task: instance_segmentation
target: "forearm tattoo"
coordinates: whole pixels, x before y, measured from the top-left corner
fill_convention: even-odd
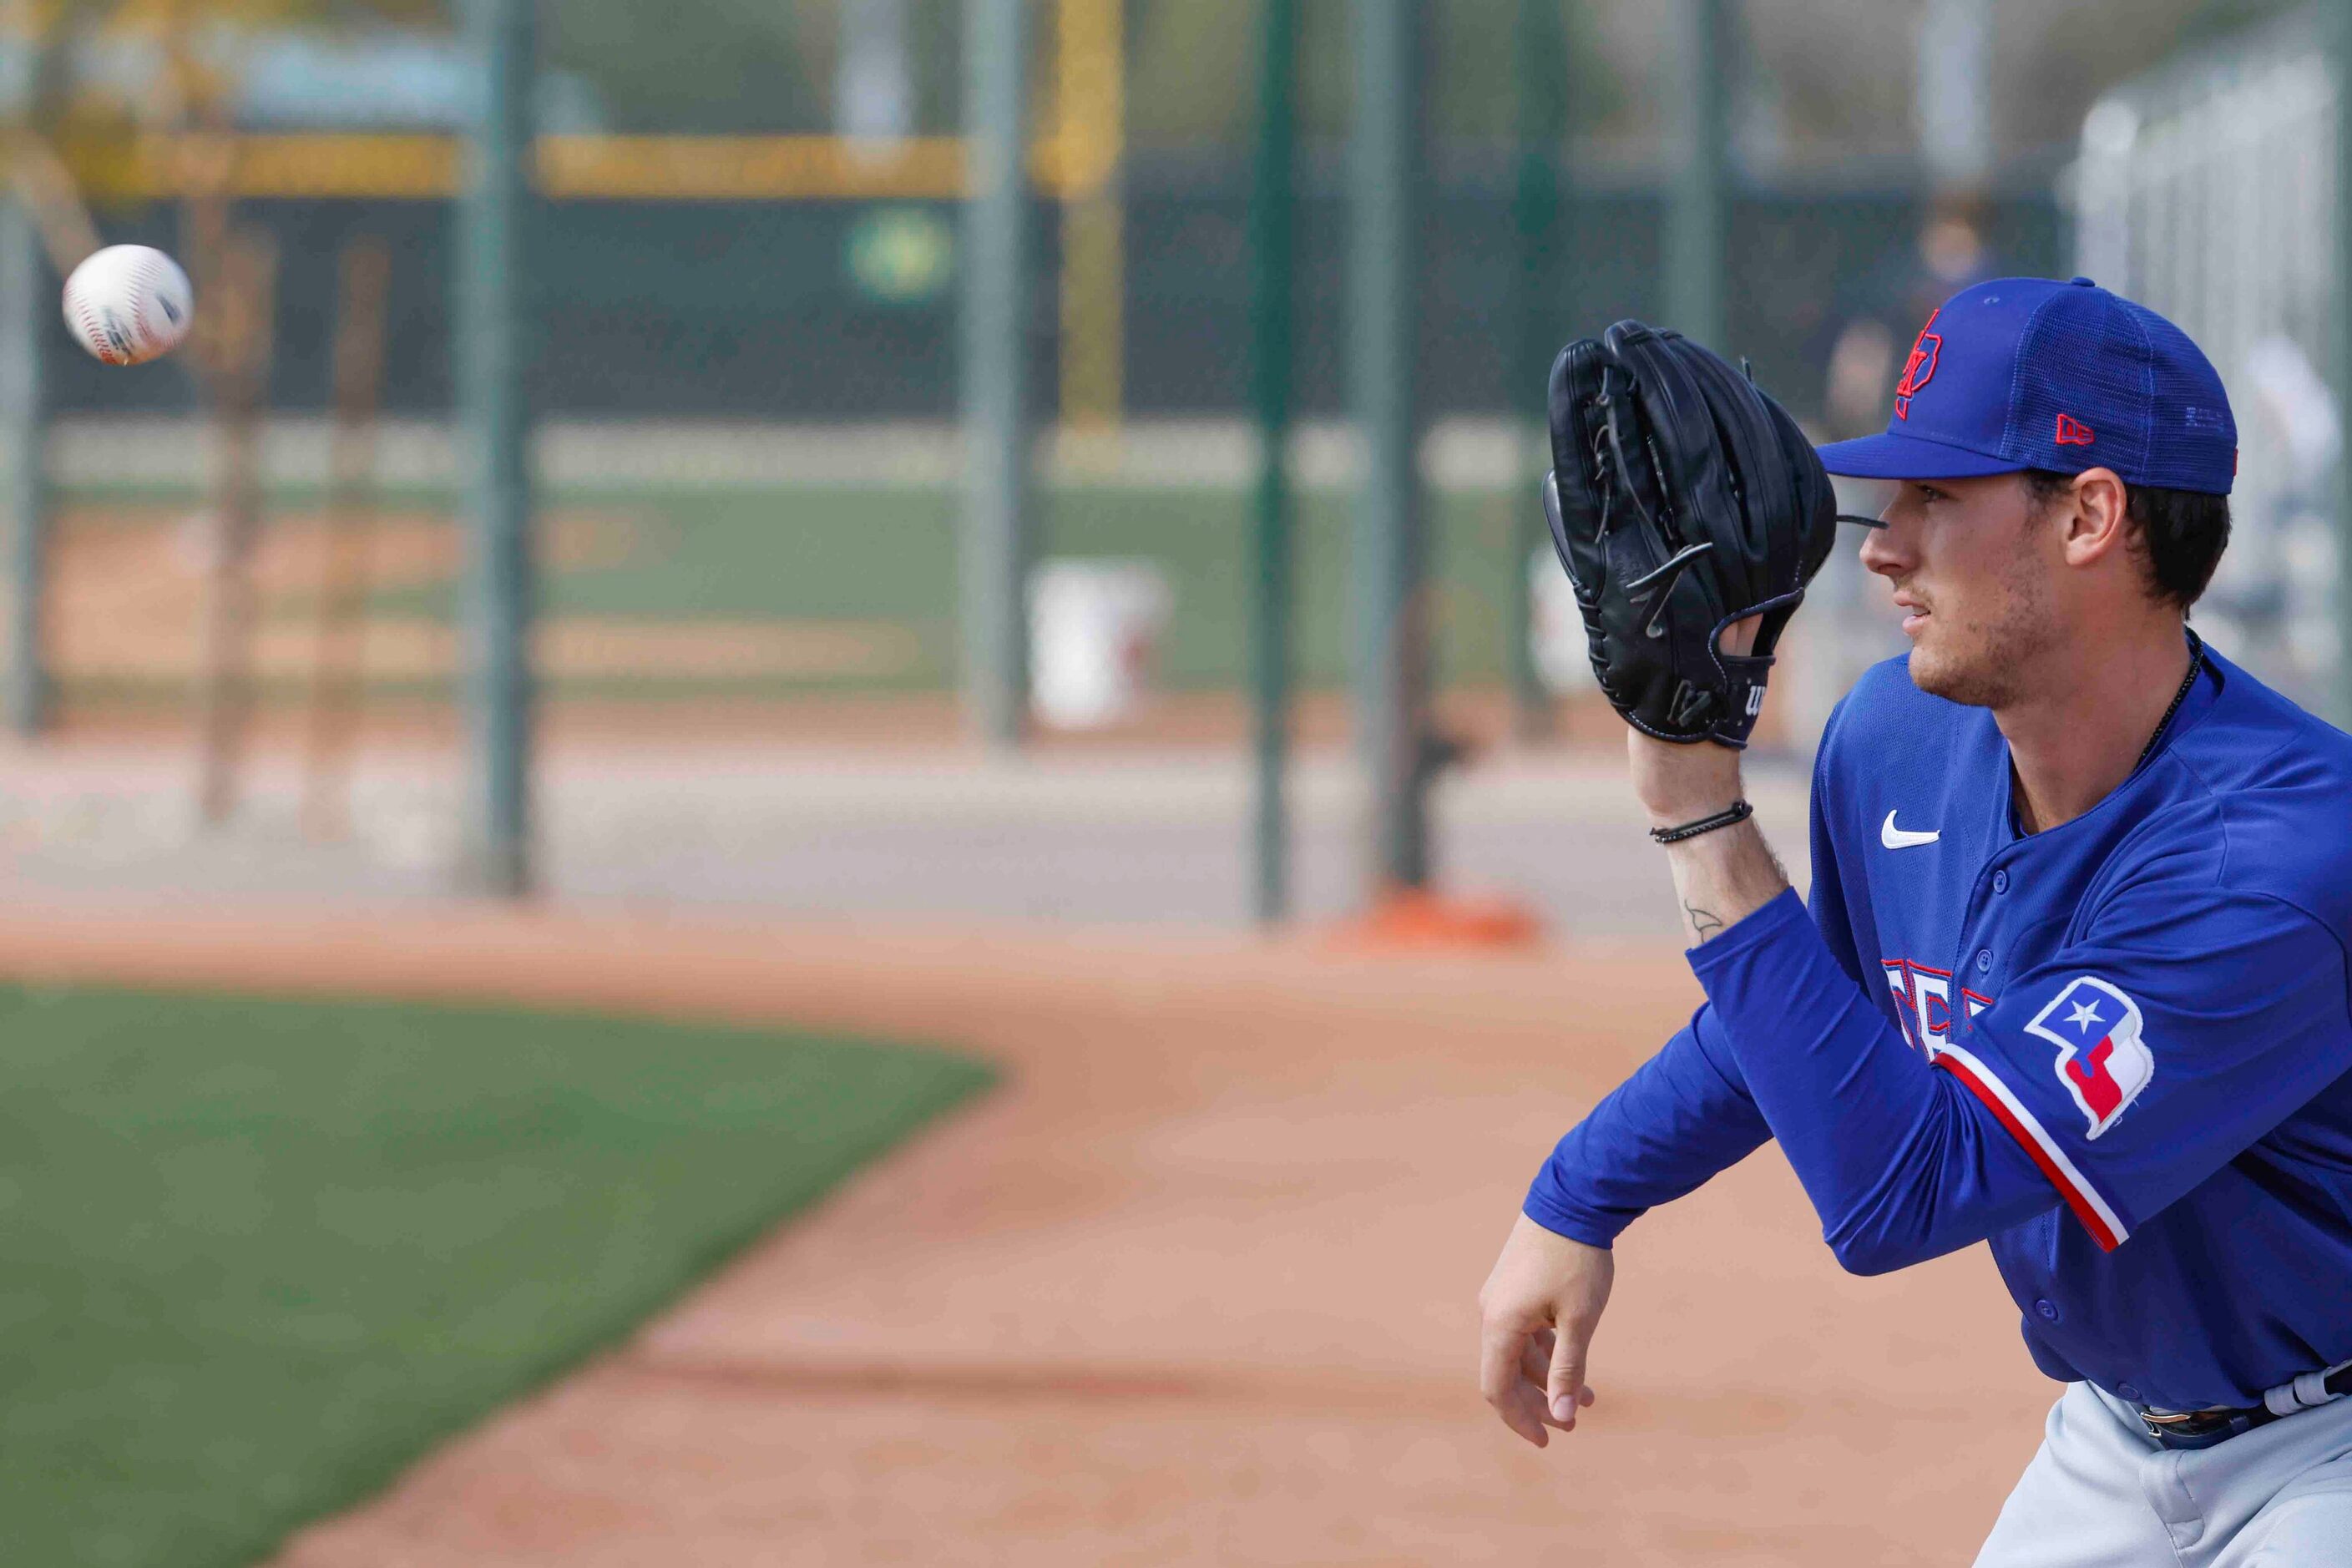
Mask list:
[[[1789,885],[1784,868],[1751,821],[1669,847],[1676,897],[1690,947],[1704,946],[1768,901]]]

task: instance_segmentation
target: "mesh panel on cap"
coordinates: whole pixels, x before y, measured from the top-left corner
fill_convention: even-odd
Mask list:
[[[2143,482],[2148,455],[2142,437],[2153,393],[2153,355],[2147,334],[2111,294],[2071,287],[2054,291],[2036,311],[2022,335],[2004,448],[2033,467],[2073,474],[2098,465],[2111,468],[2129,482]],[[2075,439],[2061,443],[2062,421],[2063,432]]]
[[[2112,468],[2130,484],[2226,494],[2235,468],[2236,431],[2220,378],[2187,335],[2155,312],[2102,290],[2072,288],[2056,291],[2036,312],[2021,338],[2004,450],[2032,467],[2073,474],[2098,465]]]
[[[2227,493],[2234,475],[2238,440],[2234,422],[2219,374],[2189,337],[2163,318],[2127,301],[2124,307],[2137,320],[2157,347],[2147,470],[2137,480],[2153,487]]]

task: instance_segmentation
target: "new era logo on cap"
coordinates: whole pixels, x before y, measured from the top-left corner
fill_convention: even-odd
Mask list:
[[[2228,494],[2236,470],[2236,431],[2221,381],[2206,357],[2183,332],[2155,312],[2081,279],[2006,279],[1971,285],[1934,311],[1915,342],[1896,386],[1892,416],[1884,434],[1822,447],[1820,455],[1833,474],[1895,479],[1954,479],[2037,469],[2073,473],[2105,466],[2133,485]]]

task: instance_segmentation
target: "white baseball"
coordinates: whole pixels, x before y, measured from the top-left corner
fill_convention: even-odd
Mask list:
[[[89,353],[110,365],[135,365],[172,353],[185,338],[193,317],[193,292],[187,275],[171,257],[152,247],[121,244],[97,250],[74,269],[64,287],[63,311],[68,327]]]

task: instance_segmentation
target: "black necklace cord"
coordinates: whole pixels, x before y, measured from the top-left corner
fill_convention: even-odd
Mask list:
[[[2193,688],[2205,659],[2204,646],[2194,629],[2183,627],[2191,655],[2189,668],[2159,722],[2150,736],[2134,765],[2133,772],[2137,772],[2147,763]]]

